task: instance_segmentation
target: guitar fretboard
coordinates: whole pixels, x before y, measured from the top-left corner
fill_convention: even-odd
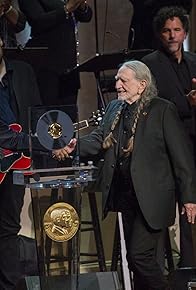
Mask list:
[[[89,124],[87,120],[83,120],[78,123],[74,123],[73,125],[74,127],[74,131],[81,130],[89,127]]]

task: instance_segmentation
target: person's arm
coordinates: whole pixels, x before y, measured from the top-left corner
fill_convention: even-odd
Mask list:
[[[18,9],[13,6],[10,0],[4,0],[4,9],[3,14],[4,16],[11,25],[12,25],[14,32],[18,33],[18,32],[22,31],[25,27],[26,22],[26,18],[22,12]]]
[[[25,133],[21,132],[17,132],[12,129],[6,124],[1,120],[0,121],[0,147],[6,149],[8,149],[12,151],[28,151],[29,149],[29,135]],[[32,137],[32,144],[33,150],[38,151],[49,151],[41,145],[37,137]]]
[[[182,214],[186,212],[187,216],[189,222],[194,223],[196,214],[196,184],[195,180],[196,172],[194,161],[194,157],[191,151],[191,143],[177,112],[177,110],[174,104],[170,103],[165,111],[163,123],[163,127],[165,140],[168,151],[169,156],[173,167],[176,180],[179,186],[181,196],[181,200],[184,207]]]
[[[196,78],[193,78],[192,81],[192,90],[187,94],[188,102],[189,100],[190,105],[195,107],[196,105]]]
[[[79,7],[75,10],[74,14],[77,20],[77,21],[84,22],[89,22],[91,20],[92,16],[92,10],[90,6],[89,6],[87,1],[83,1]]]
[[[0,120],[0,147],[14,151],[21,150],[25,150],[29,148],[29,142],[28,135],[24,133],[22,133],[16,132],[9,128],[9,126]]]
[[[70,21],[69,19],[70,13],[74,12],[79,7],[81,2],[85,0],[69,0],[69,2],[65,5],[63,1],[59,1],[58,6],[52,5],[49,4],[51,3],[47,3],[48,7],[48,11],[47,12],[39,2],[40,1],[34,0],[27,0],[29,1],[23,0],[19,0],[19,5],[21,10],[26,16],[29,23],[32,28],[34,33],[39,34],[40,34],[53,28],[66,21]],[[88,7],[87,11],[79,11],[77,16],[77,20],[84,21],[89,21],[88,19],[91,17],[92,13],[91,9],[89,8]]]
[[[50,11],[46,12],[38,0],[18,0],[21,11],[25,14],[30,25],[35,33],[39,33],[40,34],[59,25],[60,23],[64,22],[66,17],[66,13],[64,7],[64,2],[59,1],[59,7],[57,8],[50,7]]]
[[[117,103],[116,102],[116,100],[111,102],[110,102],[107,107],[104,115],[99,127],[93,130],[91,133],[80,138],[79,142],[80,156],[83,157],[94,156],[98,156],[104,154],[105,150],[103,148],[103,142],[106,134],[110,133],[107,131],[110,130],[111,121],[109,121],[109,115],[110,117],[113,113],[113,109],[114,107],[113,102]],[[63,148],[58,150],[54,150],[55,156],[60,160],[69,157],[70,154],[75,153],[76,145],[78,141],[74,138],[75,139],[72,139],[68,145]],[[107,127],[108,129],[105,128]]]

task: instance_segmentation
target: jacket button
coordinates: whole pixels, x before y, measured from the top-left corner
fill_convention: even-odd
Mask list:
[[[113,168],[116,166],[113,164],[110,166]]]

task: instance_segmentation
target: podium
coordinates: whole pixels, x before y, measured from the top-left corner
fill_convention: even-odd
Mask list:
[[[18,170],[13,172],[13,178],[14,184],[22,185],[31,190],[34,223],[38,260],[38,264],[39,276],[35,282],[39,284],[37,289],[44,290],[50,289],[51,282],[54,286],[63,275],[63,280],[62,287],[56,289],[61,290],[65,289],[76,290],[81,289],[79,276],[80,256],[80,232],[81,210],[81,202],[82,192],[85,186],[95,180],[96,170],[97,168],[92,165],[87,166],[82,166],[58,168],[27,170]],[[47,247],[48,244],[54,247]]]

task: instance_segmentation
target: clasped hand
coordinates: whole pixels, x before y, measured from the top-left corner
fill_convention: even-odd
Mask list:
[[[66,5],[66,9],[70,12],[72,12],[76,10],[78,8],[86,3],[86,1],[84,0],[69,0]]]
[[[196,106],[196,78],[193,78],[192,81],[192,86],[193,88],[187,95],[188,100],[191,106]]]
[[[71,139],[71,140],[68,145],[63,148],[54,150],[53,149],[52,154],[53,158],[57,159],[59,161],[66,159],[64,158],[69,158],[71,153],[73,152],[75,148],[77,143],[77,139],[75,138]]]
[[[185,203],[182,209],[181,215],[182,213],[182,215],[186,213],[188,221],[188,222],[193,224],[195,223],[196,211],[196,204],[191,203],[187,203],[186,205]]]
[[[3,15],[9,8],[11,4],[11,0],[0,0],[0,15]]]

